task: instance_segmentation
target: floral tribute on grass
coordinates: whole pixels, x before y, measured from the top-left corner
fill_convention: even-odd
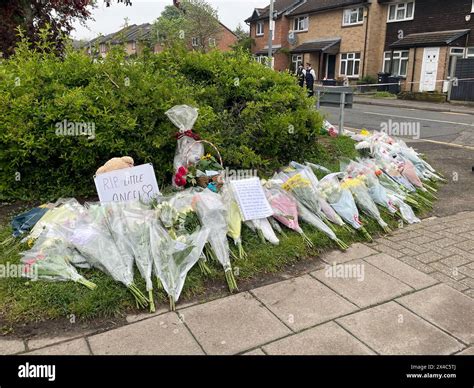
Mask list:
[[[22,253],[27,269],[23,275],[34,280],[79,282],[93,291],[97,287],[76,269],[97,268],[129,289],[138,307],[155,311],[154,289],[167,294],[170,310],[175,309],[190,270],[197,264],[204,276],[211,274],[210,264],[221,266],[230,292],[238,291],[233,265],[248,256],[244,249],[246,242],[242,237],[242,224],[260,236],[262,245],[267,242],[276,245],[293,231],[299,234],[310,249],[321,243],[307,236],[300,223],[306,224],[328,237],[332,244],[344,251],[348,246],[339,236],[344,231],[359,232],[369,241],[371,237],[365,228],[366,222],[359,215],[359,211],[376,221],[384,233],[391,233],[385,217],[409,223],[420,222],[413,211],[431,207],[436,194],[436,183],[445,180],[418,153],[403,142],[381,133],[344,133],[358,142],[356,146],[366,156],[354,159],[341,159],[339,171],[332,172],[325,167],[307,161],[303,164],[295,161],[283,167],[268,180],[251,178],[236,185],[212,180],[221,175],[224,168],[222,161],[204,153],[203,143],[190,130],[197,116],[197,109],[181,105],[168,111],[168,115],[180,130],[175,158],[173,183],[174,191],[166,195],[162,194],[148,203],[138,201],[105,203],[89,203],[82,207],[76,200],[61,200],[47,206],[47,210],[24,240],[29,242],[30,249]],[[144,282],[146,294],[138,287],[134,277],[136,267]],[[230,248],[229,239],[235,244],[237,254]],[[206,175],[202,185],[197,182],[202,174]]]

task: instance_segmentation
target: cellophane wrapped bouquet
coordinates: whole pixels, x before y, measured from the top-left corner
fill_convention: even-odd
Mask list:
[[[322,178],[319,183],[320,190],[328,202],[343,219],[347,223],[355,229],[360,231],[368,241],[372,241],[371,237],[364,227],[359,218],[359,212],[353,197],[351,191],[341,186],[341,184],[338,177],[341,173],[331,173]]]
[[[317,169],[322,167],[311,163],[306,163],[306,165],[303,165],[296,162],[291,162],[290,165],[298,171],[304,171],[305,176],[309,179],[313,190],[316,196],[321,207],[321,210],[325,217],[334,224],[341,227],[348,228],[342,219],[329,204],[321,193],[319,187],[319,181],[313,170],[313,168]],[[325,168],[326,174],[331,172]]]
[[[286,192],[279,184],[271,180],[265,184],[265,193],[274,213],[273,217],[283,225],[300,234],[309,248],[315,246],[304,232],[300,226],[298,220],[298,213],[297,202],[290,193]]]
[[[185,105],[178,105],[165,112],[167,116],[179,130],[177,136],[177,146],[173,163],[175,174],[172,182],[174,187],[182,187],[186,185],[186,179],[183,174],[177,174],[179,169],[183,170],[187,168],[189,164],[197,164],[204,154],[204,148],[201,143],[195,144],[199,139],[197,135],[193,132],[193,128],[198,116],[198,109]]]
[[[370,195],[367,187],[365,183],[365,176],[360,176],[353,178],[346,176],[341,183],[342,188],[350,190],[353,196],[358,207],[367,215],[375,219],[385,232],[389,233],[391,230],[386,222],[382,218],[380,214],[379,210]]]
[[[221,193],[222,199],[226,208],[227,220],[228,231],[228,235],[234,242],[238,249],[238,258],[243,259],[248,256],[243,248],[241,236],[242,226],[242,218],[240,210],[236,200],[231,189],[229,185],[224,185]]]
[[[230,249],[227,238],[228,233],[226,208],[220,195],[213,192],[208,189],[206,189],[200,193],[197,193],[193,204],[202,226],[210,230],[208,240],[211,246],[215,259],[223,266],[228,285],[231,292],[238,290],[232,269],[230,258]]]
[[[72,264],[73,258],[79,254],[66,245],[64,241],[56,236],[49,237],[47,233],[43,233],[36,241],[33,247],[29,250],[22,252],[22,262],[25,266],[23,276],[29,278],[34,281],[38,280],[57,281],[73,281],[83,285],[92,290],[96,288],[95,284],[89,281],[79,274],[76,269]]]
[[[381,185],[377,176],[377,170],[374,171],[368,164],[359,163],[355,161],[346,159],[341,159],[341,171],[345,171],[349,178],[362,178],[366,185],[370,196],[375,203],[387,209],[392,214],[396,213],[397,209],[391,201],[385,188]]]
[[[187,274],[192,267],[197,263],[201,256],[204,246],[209,235],[209,229],[205,228],[198,230],[192,234],[183,234],[173,238],[157,219],[152,219],[149,224],[151,253],[154,261],[155,274],[159,279],[160,283],[168,295],[170,304],[170,310],[175,311],[175,305],[179,298],[183,288]]]
[[[332,240],[342,249],[347,249],[348,246],[336,236],[335,232],[322,219],[326,219],[322,213],[320,203],[317,195],[313,189],[310,180],[302,173],[297,173],[284,181],[282,188],[293,195],[297,202],[298,212],[299,217],[305,222],[311,225],[325,234]],[[277,178],[284,177],[284,174],[281,173],[277,175]]]
[[[87,260],[92,266],[99,269],[127,287],[134,297],[138,308],[148,306],[148,300],[134,283],[133,265],[134,261],[132,256],[123,250],[119,250],[109,229],[107,216],[105,207],[98,204],[91,204],[88,208],[83,211],[73,227],[68,227],[62,226],[64,233],[68,235],[67,240],[70,246],[78,250]]]

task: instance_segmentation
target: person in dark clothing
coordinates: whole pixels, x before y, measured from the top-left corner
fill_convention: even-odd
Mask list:
[[[296,74],[298,81],[299,86],[302,87],[304,86],[305,78],[306,76],[303,64],[299,64]]]
[[[310,63],[306,63],[305,77],[306,85],[308,92],[308,96],[310,96],[310,97],[314,95],[314,82],[316,78],[315,72],[312,68]]]

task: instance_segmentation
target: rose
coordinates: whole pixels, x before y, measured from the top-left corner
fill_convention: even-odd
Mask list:
[[[186,179],[182,176],[176,175],[174,180],[176,185],[181,187],[186,185]]]
[[[188,169],[186,167],[182,166],[178,168],[177,175],[181,177],[182,177],[188,173]]]

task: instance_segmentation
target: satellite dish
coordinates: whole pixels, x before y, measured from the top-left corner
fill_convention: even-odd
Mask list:
[[[290,31],[288,37],[288,41],[290,45],[295,45],[297,43],[297,39],[296,34],[292,31]]]

